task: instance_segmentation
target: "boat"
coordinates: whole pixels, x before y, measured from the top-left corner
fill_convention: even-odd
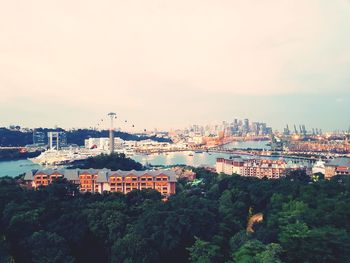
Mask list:
[[[73,163],[78,161],[82,161],[88,159],[89,157],[93,157],[98,155],[102,153],[99,151],[90,150],[82,149],[74,149],[76,150],[69,149],[57,150],[51,149],[44,152],[43,152],[38,156],[34,158],[27,158],[34,163],[51,166],[54,165],[65,165]]]

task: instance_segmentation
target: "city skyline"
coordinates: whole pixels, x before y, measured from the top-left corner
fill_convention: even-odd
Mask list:
[[[325,1],[295,1],[291,2],[272,0],[262,2],[250,1],[141,1],[124,2],[120,1],[105,1],[101,3],[80,0],[56,2],[37,0],[1,3],[0,12],[0,92],[0,127],[15,124],[30,127],[94,127],[97,121],[111,111],[116,111],[121,120],[128,119],[138,127],[149,129],[157,128],[163,130],[182,128],[194,123],[203,124],[235,118],[266,122],[275,129],[282,130],[286,124],[304,124],[308,127],[320,128],[326,131],[349,129],[350,79],[348,75],[350,67],[350,2],[345,0]]]
[[[147,129],[141,126],[135,126],[134,122],[125,120],[117,121],[115,125],[113,125],[115,131],[118,131],[137,134],[138,133],[169,132],[180,131],[189,131],[199,129],[207,132],[210,131],[218,132],[233,128],[238,127],[240,132],[247,124],[248,130],[245,132],[249,133],[255,131],[256,127],[260,126],[268,129],[269,132],[276,132],[294,134],[315,134],[339,132],[341,133],[346,132],[350,132],[350,127],[343,129],[323,130],[322,128],[315,126],[310,126],[304,123],[287,123],[279,129],[272,126],[263,120],[259,120],[237,117],[227,120],[221,120],[204,123],[195,122],[182,127],[178,127],[167,129],[160,129],[156,127],[149,129]],[[7,128],[13,130],[19,130],[26,131],[30,130],[34,131],[37,129],[44,129],[59,130],[61,129],[70,131],[80,129],[89,129],[103,131],[110,131],[110,124],[108,118],[102,118],[97,125],[86,127],[79,126],[67,127],[57,125],[53,126],[21,126],[18,122],[17,124],[13,123],[7,126],[0,126],[0,128]]]

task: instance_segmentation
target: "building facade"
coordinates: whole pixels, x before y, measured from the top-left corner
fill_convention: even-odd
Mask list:
[[[340,175],[350,175],[350,158],[346,157],[342,157],[344,158],[336,158],[325,164],[325,178],[328,179],[332,178],[333,176]]]
[[[103,169],[99,170],[91,169],[86,170],[82,169],[68,169],[58,170],[48,169],[46,170],[30,171],[25,174],[24,180],[28,187],[36,188],[48,185],[58,178],[64,178],[78,186],[81,192],[101,193],[106,192],[118,192],[126,194],[133,190],[154,189],[161,193],[164,196],[169,196],[176,193],[176,175],[174,171],[169,170],[125,171],[112,171],[108,169]]]
[[[33,132],[33,144],[36,145],[46,145],[45,140],[45,133],[43,132],[38,131],[34,129]]]
[[[240,158],[229,159],[221,158],[217,158],[216,163],[216,172],[218,173],[222,173],[230,175],[235,174],[242,175],[243,171],[244,160]]]
[[[306,167],[294,164],[290,164],[283,160],[259,159],[248,159],[236,158],[230,159],[218,158],[216,162],[216,172],[230,175],[237,174],[243,176],[252,177],[273,179],[277,179],[286,176],[288,172],[295,170],[305,170],[306,172]]]

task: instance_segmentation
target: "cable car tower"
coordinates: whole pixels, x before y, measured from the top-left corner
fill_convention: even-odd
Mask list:
[[[114,130],[113,121],[116,117],[116,113],[112,112],[108,113],[108,117],[110,117],[111,123],[111,124],[109,132],[109,138],[110,142],[109,145],[110,150],[110,154],[113,154],[114,152]]]

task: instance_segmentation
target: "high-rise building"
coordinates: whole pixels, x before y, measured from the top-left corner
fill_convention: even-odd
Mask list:
[[[250,131],[249,126],[249,119],[244,119],[243,124],[243,133],[245,133],[245,134],[249,132]]]
[[[35,129],[33,131],[33,144],[36,145],[45,145],[45,134],[44,132],[40,132]]]
[[[67,140],[66,133],[64,132],[48,132],[48,143],[49,149],[54,149],[58,150],[65,146],[67,146]]]

